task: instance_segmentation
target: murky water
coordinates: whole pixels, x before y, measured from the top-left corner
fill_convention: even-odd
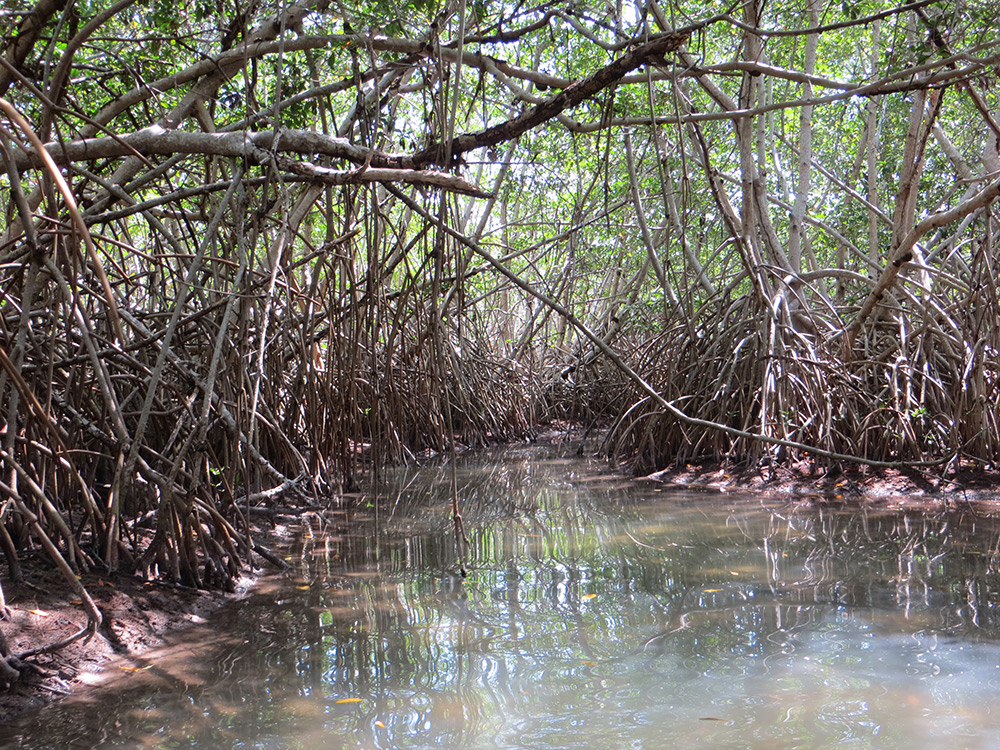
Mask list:
[[[994,748],[1000,746],[1000,523],[958,512],[931,517],[895,512],[864,513],[773,498],[680,492],[600,476],[600,466],[550,450],[524,450],[465,460],[454,473],[470,540],[467,579],[460,576],[448,508],[453,477],[447,467],[399,471],[354,519],[350,533],[317,515],[288,556],[294,571],[268,580],[258,593],[152,658],[122,666],[107,684],[0,730],[2,747],[299,748],[828,748]]]

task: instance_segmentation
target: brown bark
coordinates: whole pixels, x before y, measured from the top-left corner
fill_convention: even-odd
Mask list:
[[[32,48],[51,18],[65,7],[67,0],[40,0],[33,10],[25,16],[21,24],[17,35],[11,45],[4,61],[5,65],[0,66],[0,96],[3,96],[16,78],[15,71],[20,71]]]
[[[271,151],[277,140],[273,131],[224,133],[205,133],[171,130],[156,125],[133,133],[110,137],[87,139],[65,144],[54,143],[46,144],[45,150],[54,162],[61,165],[77,162],[126,156],[189,154],[207,154],[248,159],[257,163],[266,163],[274,158],[279,167],[318,183],[338,185],[393,181],[437,187],[469,195],[484,196],[483,192],[458,176],[425,169],[387,168],[375,163],[390,160],[393,156],[384,154],[379,158],[372,158],[372,168],[346,171],[329,169],[306,162],[297,161]],[[282,131],[280,139],[280,151],[310,156],[320,154],[364,165],[374,153],[345,139],[327,136],[311,131]],[[14,158],[19,170],[41,167],[45,161],[38,150],[29,152],[17,151]],[[0,169],[6,169],[6,163],[0,160]]]
[[[451,140],[449,155],[443,142],[437,142],[411,156],[391,157],[384,166],[417,169],[431,165],[454,166],[464,153],[479,148],[493,146],[512,140],[617,83],[622,77],[645,64],[656,61],[665,55],[679,49],[696,27],[688,28],[664,34],[645,44],[639,46],[592,74],[516,117],[476,133],[466,133]],[[373,159],[372,166],[383,166]]]
[[[846,328],[846,356],[850,358],[855,338],[864,323],[884,297],[885,293],[892,289],[904,264],[913,258],[913,249],[917,240],[933,227],[925,220],[909,231],[915,212],[920,178],[924,162],[925,148],[940,106],[940,93],[934,92],[928,109],[925,92],[919,92],[914,99],[900,173],[900,182],[893,219],[893,231],[891,244],[888,254],[889,259],[874,287],[867,297],[855,319]],[[950,214],[966,205],[967,201],[946,214]],[[916,234],[917,229],[926,225],[925,229]]]

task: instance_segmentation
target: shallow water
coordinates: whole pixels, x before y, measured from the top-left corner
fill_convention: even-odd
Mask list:
[[[913,513],[860,511],[777,498],[680,491],[603,476],[600,466],[553,449],[532,449],[464,459],[453,474],[448,466],[396,471],[353,517],[350,529],[316,515],[287,556],[294,569],[265,581],[257,593],[154,656],[119,667],[107,683],[0,730],[0,747],[297,748],[778,748],[992,748],[1000,746],[1000,622],[998,618],[1000,526],[996,520],[956,513],[925,517]],[[462,578],[448,509],[454,480],[470,540],[467,577]]]

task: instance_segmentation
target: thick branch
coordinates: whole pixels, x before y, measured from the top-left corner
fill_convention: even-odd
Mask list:
[[[17,36],[9,43],[6,58],[9,68],[0,69],[0,96],[4,95],[16,77],[11,71],[20,69],[37,40],[44,30],[52,17],[66,6],[66,0],[40,0],[36,6],[30,12],[26,13],[19,27]]]
[[[419,168],[429,164],[450,165],[463,153],[479,148],[493,146],[515,139],[524,133],[557,116],[566,110],[579,104],[619,81],[624,76],[647,62],[656,61],[664,55],[677,50],[688,38],[694,27],[668,33],[636,48],[584,79],[570,86],[558,94],[531,108],[519,116],[476,133],[468,133],[455,137],[451,142],[450,154],[446,154],[444,142],[435,143],[411,157],[404,157],[386,165],[407,168]]]
[[[275,146],[275,131],[216,133],[179,131],[154,125],[135,132],[108,137],[82,139],[68,143],[50,142],[44,146],[56,164],[67,165],[76,162],[140,155],[204,154],[231,157],[246,157],[250,148],[272,150]],[[277,145],[280,151],[310,155],[320,154],[361,164],[369,157],[370,151],[341,138],[330,137],[310,131],[282,131]],[[34,151],[15,151],[15,163],[19,170],[41,167],[43,162],[41,155]],[[6,168],[6,163],[0,163],[0,168]]]
[[[344,139],[327,136],[310,131],[285,131],[276,136],[273,131],[260,132],[210,133],[171,130],[155,125],[137,132],[113,137],[86,139],[66,144],[48,143],[44,148],[56,163],[63,165],[90,160],[139,155],[205,154],[246,159],[259,164],[277,158],[279,166],[299,176],[322,183],[338,185],[377,182],[400,182],[430,186],[484,198],[485,193],[458,176],[430,170],[377,166],[367,169],[344,171],[324,168],[289,158],[282,154],[293,153],[310,157],[319,154],[347,160],[363,166],[372,155],[381,163],[400,158],[390,154],[373,153]],[[19,170],[41,167],[44,161],[38,152],[18,150],[14,158]],[[0,160],[0,170],[7,165]]]

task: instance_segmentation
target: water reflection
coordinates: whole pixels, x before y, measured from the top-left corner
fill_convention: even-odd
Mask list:
[[[677,492],[601,476],[598,466],[551,452],[508,451],[494,460],[470,460],[456,467],[399,470],[349,521],[334,515],[312,515],[288,557],[295,567],[210,626],[186,635],[182,644],[123,670],[109,685],[47,712],[44,727],[35,718],[0,730],[0,742],[22,747],[293,748],[639,748],[681,743],[704,747],[993,747],[1000,739],[1000,656],[997,605],[998,522],[966,513],[863,512],[778,499]],[[462,578],[448,511],[454,481],[469,532],[469,576]]]

